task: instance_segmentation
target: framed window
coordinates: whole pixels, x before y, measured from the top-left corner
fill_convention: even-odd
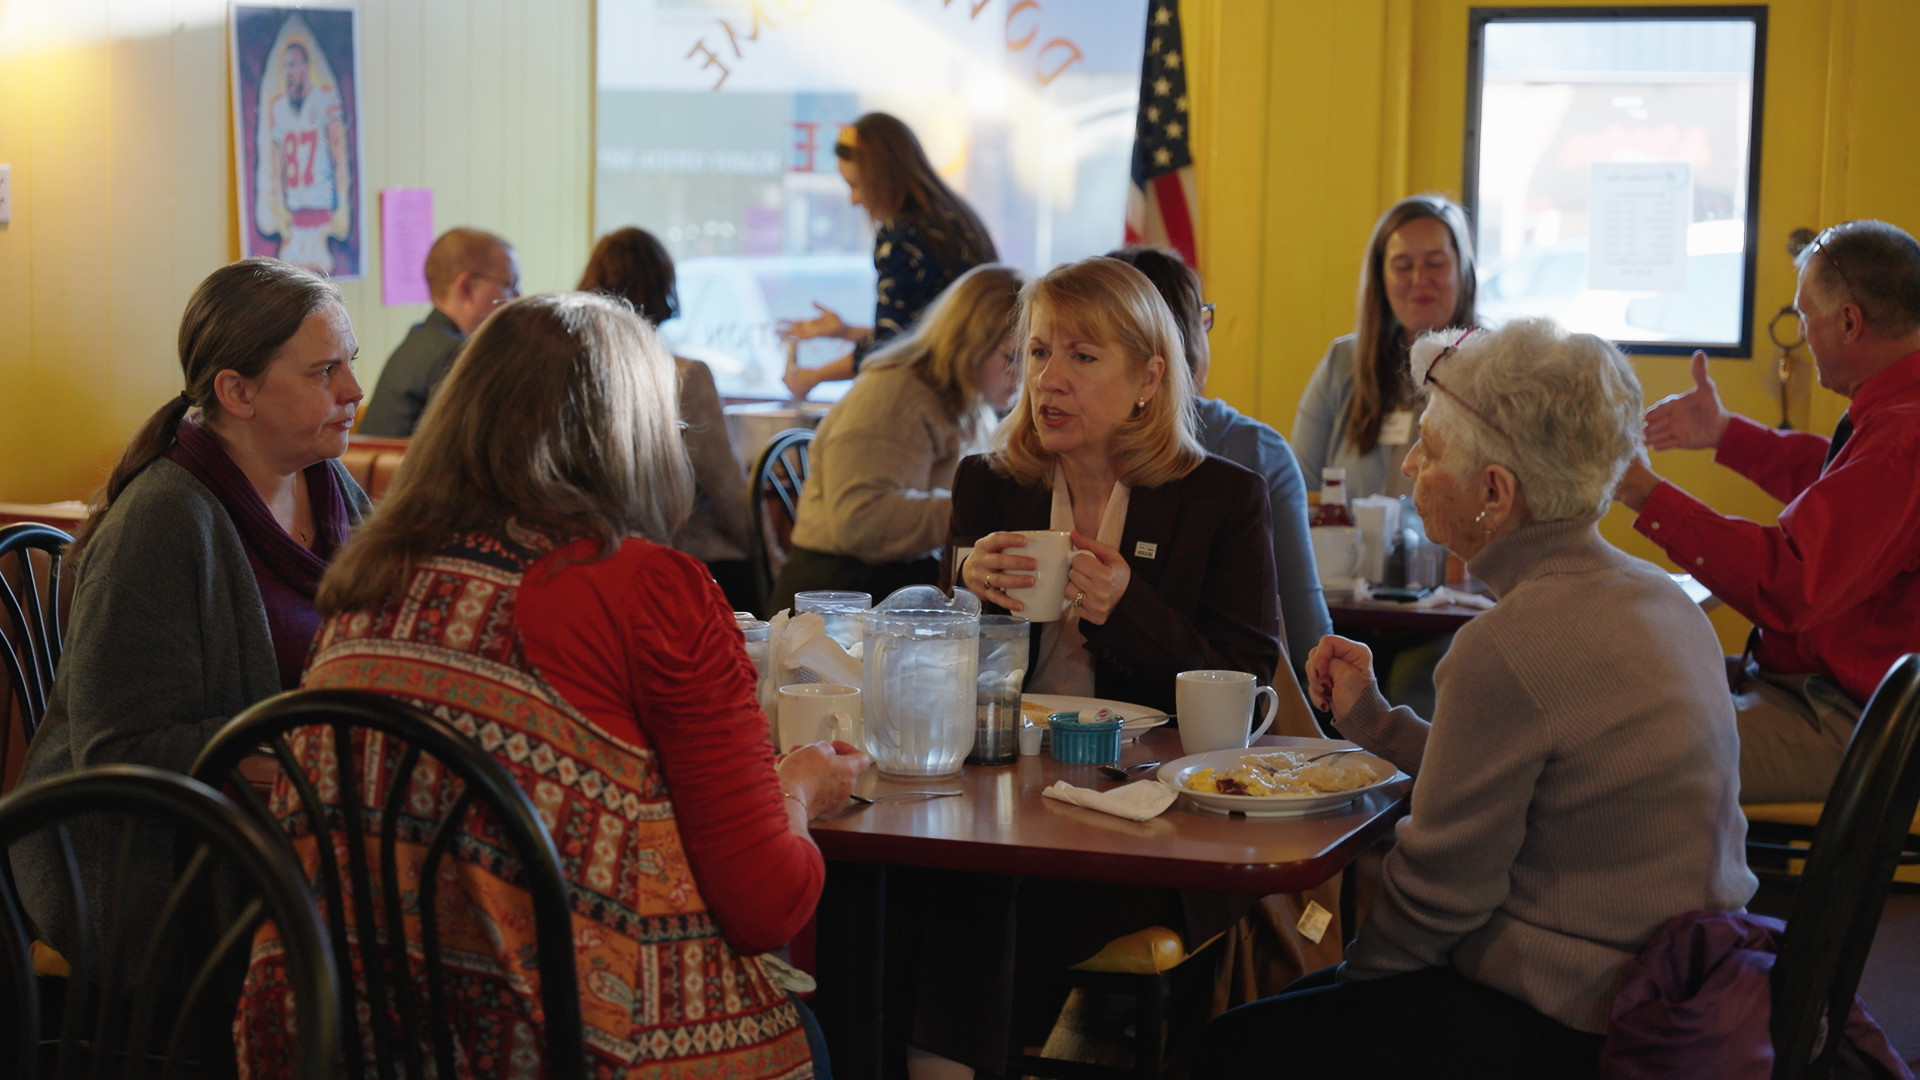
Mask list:
[[[1491,322],[1542,314],[1642,353],[1751,356],[1760,138],[1767,12],[1764,6],[1721,7],[1476,8],[1471,10],[1464,192],[1475,231],[1479,312]]]
[[[876,0],[597,0],[595,234],[635,224],[657,235],[675,259],[682,314],[661,327],[675,353],[708,362],[723,395],[786,398],[778,322],[815,316],[816,301],[856,325],[872,325],[876,285],[871,221],[850,199],[833,150],[839,130],[870,110],[892,113],[911,126],[938,172],[982,216],[1003,261],[1034,273],[1062,261],[1103,253],[1122,244],[1148,0],[970,0],[964,3]],[[808,341],[800,347],[799,363],[816,367],[848,349],[842,342]],[[819,386],[816,399],[844,392],[845,383]]]

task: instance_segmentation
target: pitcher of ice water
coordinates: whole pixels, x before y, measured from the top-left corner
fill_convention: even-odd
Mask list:
[[[919,779],[955,776],[971,749],[974,736],[979,623],[978,599],[960,589],[951,600],[934,587],[916,586],[898,591],[868,613],[863,657],[866,747],[884,776]]]

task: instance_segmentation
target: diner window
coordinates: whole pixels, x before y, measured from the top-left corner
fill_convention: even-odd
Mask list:
[[[1616,8],[1474,8],[1470,14],[1469,86],[1464,191],[1474,224],[1479,276],[1478,311],[1491,322],[1541,314],[1643,353],[1751,354],[1759,144],[1766,24],[1765,7]]]
[[[853,324],[872,325],[875,299],[872,226],[838,173],[834,149],[839,130],[870,110],[892,113],[911,126],[938,171],[984,220],[1003,261],[1032,272],[1118,247],[1122,242],[1148,0],[835,0],[597,0],[595,232],[636,224],[661,238],[676,262],[682,314],[661,328],[675,353],[708,362],[725,396],[782,398],[785,354],[775,329],[779,320],[811,318],[817,301]],[[816,367],[847,349],[844,342],[803,342],[800,363]],[[813,397],[835,397],[847,384],[823,383]]]

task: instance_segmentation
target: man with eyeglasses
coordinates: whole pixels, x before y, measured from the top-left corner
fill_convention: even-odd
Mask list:
[[[1715,448],[1716,459],[1787,503],[1773,527],[1719,514],[1653,473],[1643,452],[1621,480],[1615,498],[1639,513],[1634,526],[1755,626],[1745,655],[1732,670],[1741,744],[1743,803],[1815,801],[1825,798],[1863,704],[1895,659],[1920,648],[1920,246],[1907,232],[1884,222],[1862,220],[1831,227],[1800,253],[1795,305],[1823,387],[1851,399],[1833,438],[1772,429],[1724,409],[1701,353],[1693,355],[1693,389],[1658,402],[1646,415],[1647,446],[1654,450]]]
[[[442,233],[429,251],[424,270],[434,307],[423,321],[415,324],[389,358],[357,430],[359,434],[388,437],[410,437],[435,389],[445,376],[464,341],[496,307],[519,296],[520,272],[513,246],[497,235],[480,229],[460,227]]]

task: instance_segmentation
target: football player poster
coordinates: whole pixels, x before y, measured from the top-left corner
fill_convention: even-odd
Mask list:
[[[273,256],[344,280],[365,274],[366,219],[360,148],[357,9],[350,7],[264,7],[235,4],[232,9],[231,38],[234,140],[242,256]]]

